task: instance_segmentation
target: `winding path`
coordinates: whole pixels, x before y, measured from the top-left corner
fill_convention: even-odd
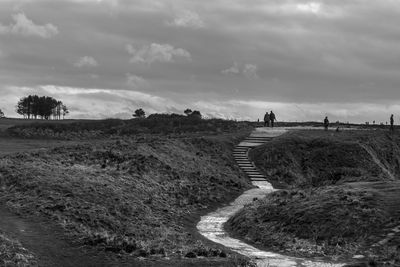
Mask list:
[[[272,129],[266,128],[257,128],[250,136],[237,145],[233,153],[235,159],[240,168],[246,173],[251,180],[253,185],[257,186],[258,188],[248,190],[227,206],[220,208],[213,212],[201,217],[201,221],[197,224],[197,228],[202,235],[214,242],[221,244],[230,249],[238,253],[246,256],[254,260],[259,267],[270,266],[282,266],[286,267],[293,266],[331,266],[329,267],[343,266],[343,263],[332,263],[311,259],[307,259],[291,257],[275,253],[260,250],[237,239],[231,238],[224,230],[223,225],[226,221],[247,204],[252,202],[254,198],[261,198],[275,190],[269,182],[267,182],[266,177],[258,171],[254,164],[248,159],[248,151],[252,148],[268,142],[273,138],[288,131],[284,128],[276,128]]]

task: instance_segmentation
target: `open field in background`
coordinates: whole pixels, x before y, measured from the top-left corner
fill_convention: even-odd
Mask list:
[[[107,253],[161,260],[167,257],[172,258],[177,266],[177,260],[188,255],[196,257],[203,256],[217,260],[202,260],[213,266],[233,266],[247,261],[206,241],[197,234],[195,227],[200,215],[222,203],[229,201],[251,186],[248,180],[235,164],[231,154],[234,145],[250,133],[251,129],[249,125],[223,121],[209,122],[206,131],[198,132],[198,121],[193,121],[193,127],[186,123],[178,134],[149,133],[114,135],[108,137],[98,136],[94,139],[82,137],[73,141],[52,138],[18,138],[5,131],[0,139],[0,149],[3,154],[0,158],[0,203],[5,204],[10,210],[26,217],[40,217],[58,224],[62,226],[66,235],[75,240],[74,246],[84,246],[95,247]],[[96,122],[97,129],[109,129],[109,120]],[[201,267],[201,260],[190,263]],[[71,131],[67,124],[63,131]],[[161,266],[168,266],[169,262],[162,262]],[[49,124],[44,123],[33,126],[43,125],[47,128]]]
[[[0,156],[5,155],[10,153],[21,152],[44,149],[50,148],[62,145],[69,144],[78,143],[65,140],[52,140],[47,138],[31,139],[22,138],[10,136],[10,135],[7,131],[8,128],[17,126],[21,126],[33,123],[41,124],[42,123],[49,123],[49,121],[43,120],[33,120],[10,118],[0,118]],[[54,124],[68,124],[77,120],[55,120],[50,122]],[[88,123],[91,120],[87,120]]]
[[[400,260],[400,134],[379,130],[329,132],[309,130],[292,132],[277,138],[265,145],[254,149],[250,154],[256,164],[274,184],[284,189],[269,195],[264,199],[255,201],[237,214],[227,223],[227,229],[234,235],[263,248],[303,256],[326,256],[335,259],[359,254],[364,255],[371,264],[398,266]]]

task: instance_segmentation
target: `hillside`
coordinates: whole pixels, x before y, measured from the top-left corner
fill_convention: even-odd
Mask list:
[[[258,167],[266,173],[272,182],[286,189],[270,194],[264,199],[256,201],[246,207],[228,221],[226,227],[233,235],[244,239],[257,246],[294,255],[328,257],[335,259],[345,259],[354,255],[361,255],[373,262],[380,264],[398,264],[400,260],[398,250],[400,235],[396,229],[400,224],[400,202],[399,155],[400,135],[381,131],[352,131],[335,133],[318,131],[303,131],[290,133],[252,151],[251,155],[255,160]]]
[[[392,174],[400,177],[400,135],[392,135],[387,132],[378,130],[370,131],[344,131],[340,132],[308,131],[291,132],[265,145],[255,148],[250,152],[250,156],[260,170],[264,172],[272,183],[278,188],[299,187],[304,188],[345,183],[355,181],[380,181],[393,179]]]
[[[75,240],[77,246],[89,246],[111,253],[133,257],[166,258],[178,259],[187,255],[217,257],[228,263],[238,261],[226,252],[206,241],[195,234],[195,223],[202,214],[218,205],[229,201],[251,186],[249,181],[234,163],[232,152],[234,145],[247,135],[251,128],[246,125],[237,125],[231,122],[217,122],[227,129],[222,133],[212,122],[204,132],[186,132],[199,126],[197,120],[191,129],[189,124],[179,133],[169,135],[148,133],[112,135],[108,138],[99,138],[92,140],[81,137],[78,143],[60,143],[53,147],[28,152],[7,154],[0,157],[0,202],[14,212],[29,217],[41,217],[54,222],[63,227],[65,234]],[[23,139],[35,142],[40,139]],[[13,136],[10,140],[20,140]],[[32,126],[20,126],[28,128]]]

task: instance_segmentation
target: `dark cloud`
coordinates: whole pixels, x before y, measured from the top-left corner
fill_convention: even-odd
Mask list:
[[[86,0],[39,1],[24,0],[18,1],[0,0],[0,90],[6,92],[11,101],[1,100],[2,109],[13,112],[12,102],[26,92],[40,91],[42,86],[53,85],[60,90],[59,97],[72,100],[67,88],[79,88],[82,98],[73,101],[90,101],[85,96],[93,96],[91,89],[105,89],[106,95],[96,94],[93,101],[98,101],[97,116],[109,114],[100,108],[114,105],[112,114],[127,114],[128,105],[144,105],[147,109],[159,112],[180,109],[188,104],[204,109],[204,114],[219,116],[255,117],[263,108],[247,105],[256,101],[282,108],[282,117],[293,118],[290,106],[296,105],[311,110],[301,115],[317,118],[327,113],[355,120],[364,120],[361,105],[370,107],[384,119],[386,113],[398,109],[393,105],[400,99],[400,77],[397,72],[400,67],[400,31],[397,26],[400,21],[400,3],[389,0],[376,1],[358,0],[341,1],[255,0],[251,2],[218,0],[207,3],[193,0],[112,0],[108,1]],[[124,102],[118,93],[131,91],[143,93],[147,97],[158,97],[168,99],[167,104],[144,100],[134,103]],[[76,116],[88,114],[80,109]],[[236,101],[246,101],[245,108]],[[326,103],[323,105],[312,105],[308,103]],[[335,106],[340,106],[341,113],[336,111]],[[81,102],[76,108],[84,106]]]

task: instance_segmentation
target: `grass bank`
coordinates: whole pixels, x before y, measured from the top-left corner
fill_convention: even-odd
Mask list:
[[[176,118],[151,119],[126,121],[114,120],[66,124],[62,123],[47,124],[19,125],[14,127],[9,134],[17,128],[30,133],[38,131],[45,134],[13,135],[17,137],[46,138],[53,139],[53,135],[49,134],[49,127],[56,127],[61,135],[69,138],[72,132],[78,132],[80,142],[29,152],[9,154],[0,157],[0,201],[5,204],[13,211],[26,216],[32,215],[43,217],[62,225],[68,235],[81,245],[92,246],[102,250],[117,254],[157,259],[178,259],[186,257],[215,257],[223,259],[232,257],[228,252],[200,238],[194,233],[195,225],[192,218],[197,218],[206,211],[229,201],[251,186],[249,181],[236,165],[232,156],[232,150],[239,141],[250,133],[252,127],[245,123],[217,120],[190,120],[180,117]],[[246,264],[246,260],[235,256],[224,265]],[[99,135],[83,134],[95,128],[103,133]],[[138,132],[137,123],[148,125]]]
[[[19,242],[8,237],[4,233],[0,231],[0,266],[37,266],[37,263],[33,254],[24,248],[22,246]]]
[[[400,192],[399,177],[400,134],[377,131],[349,131],[337,132],[311,131],[293,132],[279,138],[264,146],[256,148],[251,152],[251,157],[255,160],[256,164],[271,180],[274,184],[286,189],[270,194],[264,199],[256,201],[246,207],[227,222],[226,228],[234,235],[263,248],[299,256],[309,256],[328,257],[334,260],[360,254],[377,264],[399,264],[399,256],[400,235],[393,229],[400,224],[400,208],[398,204]],[[379,242],[386,239],[387,242]]]

